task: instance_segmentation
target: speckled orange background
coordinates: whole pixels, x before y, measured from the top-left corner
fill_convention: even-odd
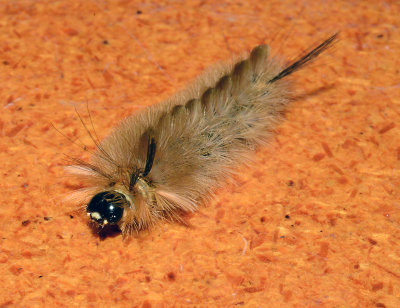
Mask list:
[[[0,149],[1,173],[0,190],[0,307],[336,307],[400,307],[400,136],[400,60],[400,5],[398,1],[136,1],[32,1],[0,2]],[[342,31],[340,42],[316,63],[296,75],[298,94],[312,92],[322,87],[327,90],[300,100],[291,108],[271,145],[257,152],[255,167],[244,168],[237,185],[228,185],[217,193],[216,200],[189,217],[191,228],[175,224],[165,224],[124,242],[119,234],[103,238],[91,231],[84,216],[76,211],[77,206],[63,202],[63,198],[82,184],[64,176],[65,155],[87,159],[87,154],[64,138],[79,139],[93,147],[75,111],[88,123],[87,104],[99,137],[104,137],[121,118],[166,98],[211,64],[247,50],[262,42],[270,42],[276,52],[292,57],[338,30]]]

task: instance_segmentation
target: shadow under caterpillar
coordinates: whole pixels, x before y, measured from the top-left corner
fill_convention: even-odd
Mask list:
[[[108,225],[117,225],[125,236],[137,231],[145,229],[164,219],[179,220],[182,212],[194,212],[200,204],[207,202],[213,195],[214,190],[227,180],[237,169],[238,164],[248,162],[252,151],[258,146],[266,143],[291,100],[290,82],[285,77],[298,70],[332,45],[338,34],[334,34],[308,53],[292,63],[284,67],[277,61],[269,57],[269,46],[261,45],[253,49],[247,59],[241,61],[234,65],[228,65],[201,77],[184,91],[162,103],[150,107],[125,119],[102,143],[95,141],[97,148],[89,163],[77,160],[77,164],[71,167],[72,172],[82,177],[89,187],[83,190],[87,200],[86,211],[91,220],[101,227]]]

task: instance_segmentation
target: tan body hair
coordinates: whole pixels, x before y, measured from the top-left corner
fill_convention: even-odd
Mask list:
[[[198,206],[211,198],[215,189],[221,186],[237,169],[238,165],[248,162],[254,149],[268,140],[291,100],[290,82],[283,77],[295,71],[324,51],[335,39],[337,35],[333,35],[309,53],[285,68],[277,61],[269,57],[269,48],[265,45],[255,47],[246,60],[241,60],[235,65],[222,66],[210,73],[204,74],[185,90],[164,102],[150,107],[125,119],[110,135],[97,145],[97,150],[89,163],[81,163],[75,167],[77,174],[83,176],[89,188],[85,190],[89,197],[98,193],[110,191],[124,197],[114,202],[124,210],[121,218],[117,223],[124,235],[147,228],[162,219],[179,219],[180,212],[195,211]]]

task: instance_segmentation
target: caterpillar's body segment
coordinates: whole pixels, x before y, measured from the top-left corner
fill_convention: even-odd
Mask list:
[[[213,191],[223,183],[237,168],[238,164],[248,161],[249,155],[258,146],[266,142],[291,99],[290,94],[289,83],[283,78],[298,69],[327,49],[336,38],[336,33],[299,60],[286,67],[282,67],[277,61],[269,58],[269,48],[265,45],[258,46],[252,51],[247,59],[241,61],[232,67],[225,67],[209,76],[200,77],[196,84],[189,89],[165,102],[148,108],[143,111],[128,118],[97,146],[97,150],[90,163],[82,163],[77,166],[77,173],[84,176],[91,187],[85,191],[90,192],[92,197],[86,208],[89,217],[99,225],[118,224],[124,235],[149,227],[161,219],[179,219],[179,212],[195,211],[199,204],[203,203],[212,196]]]

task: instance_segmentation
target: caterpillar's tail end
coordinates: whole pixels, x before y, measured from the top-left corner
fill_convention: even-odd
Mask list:
[[[337,39],[340,32],[337,32],[324,41],[305,55],[300,57],[300,58],[289,65],[278,74],[267,83],[273,83],[295,72],[300,69],[313,60],[323,52],[332,46]]]

